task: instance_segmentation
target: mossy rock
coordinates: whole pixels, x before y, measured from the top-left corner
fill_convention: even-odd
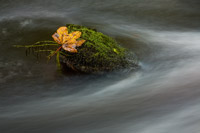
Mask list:
[[[70,53],[63,50],[61,51],[65,53],[65,54],[60,55],[60,61],[64,66],[64,70],[66,66],[67,67],[76,71],[81,72],[89,73],[107,71],[111,71],[119,69],[130,68],[130,69],[138,67],[137,66],[138,60],[134,53],[131,52],[117,44],[115,40],[108,36],[100,32],[95,31],[97,30],[92,29],[82,26],[70,24],[65,25],[67,26],[69,33],[73,32],[74,31],[78,31],[82,32],[81,38],[79,39],[83,39],[87,41],[81,46],[77,48],[78,52],[76,53]]]

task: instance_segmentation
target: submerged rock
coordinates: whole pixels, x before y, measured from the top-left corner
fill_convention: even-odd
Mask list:
[[[108,36],[100,32],[95,31],[97,30],[92,29],[82,26],[70,24],[67,24],[66,27],[67,27],[69,32],[78,31],[80,31],[82,34],[80,39],[82,39],[86,40],[84,44],[76,49],[79,51],[76,53],[71,53],[64,50],[61,51],[66,54],[64,54],[60,55],[60,61],[63,66],[64,66],[63,69],[69,68],[75,71],[89,73],[99,72],[106,71],[111,71],[119,69],[125,69],[123,68],[133,69],[137,67],[138,61],[138,60],[135,54],[120,46],[115,40]]]

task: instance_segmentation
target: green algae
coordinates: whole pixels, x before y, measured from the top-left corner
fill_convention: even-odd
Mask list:
[[[130,55],[130,51],[118,45],[116,41],[110,37],[100,32],[98,32],[94,29],[92,29],[82,26],[71,24],[67,24],[68,31],[71,32],[76,31],[80,31],[82,34],[80,39],[83,39],[87,41],[82,45],[83,46],[77,48],[78,52],[78,53],[73,54],[75,53],[64,52],[68,55],[74,55],[69,58],[62,57],[62,61],[71,66],[73,66],[73,69],[84,72],[85,72],[108,71],[132,66],[136,66],[137,62],[136,56],[132,54],[132,61],[130,61],[128,55]]]

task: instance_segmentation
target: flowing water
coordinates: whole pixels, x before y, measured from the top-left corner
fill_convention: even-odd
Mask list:
[[[0,132],[3,133],[200,133],[200,128],[200,37],[200,4],[199,0],[112,0],[56,0],[1,0],[0,3]],[[17,49],[12,46],[30,44],[42,40],[50,40],[52,35],[58,27],[68,23],[79,24],[94,28],[116,39],[120,44],[136,53],[140,60],[140,69],[133,72],[119,72],[109,73],[102,75],[84,75],[67,73],[64,75],[59,74],[56,69],[56,65],[54,60],[48,63],[43,59],[38,60],[34,55],[26,56],[24,49]]]

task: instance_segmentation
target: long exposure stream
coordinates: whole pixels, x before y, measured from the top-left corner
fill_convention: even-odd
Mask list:
[[[200,133],[200,25],[200,0],[103,0],[5,0],[0,0],[0,133]],[[78,24],[93,28],[116,39],[120,45],[133,51],[139,58],[140,69],[133,71],[126,70],[118,72],[110,72],[102,75],[88,74],[75,74],[71,73],[61,74],[57,71],[56,64],[53,58],[48,64],[45,59],[38,59],[33,55],[26,56],[25,49],[12,47],[15,45],[23,45],[32,44],[38,41],[47,40],[52,40],[51,35],[55,32],[57,28],[68,23]]]

